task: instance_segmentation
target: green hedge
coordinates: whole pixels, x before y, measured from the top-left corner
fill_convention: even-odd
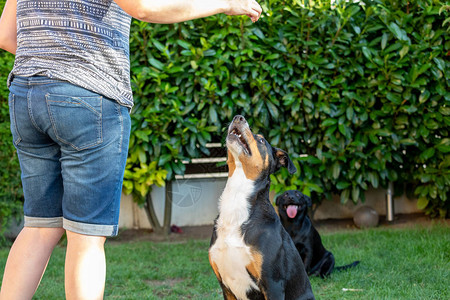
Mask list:
[[[290,1],[271,0],[263,2],[264,14],[255,25],[246,17],[230,17],[223,15],[172,25],[159,25],[133,21],[130,48],[135,101],[132,117],[132,133],[124,185],[124,192],[134,194],[137,201],[141,201],[154,184],[163,185],[164,181],[184,172],[182,160],[209,154],[205,143],[225,141],[225,128],[235,114],[244,114],[255,131],[262,133],[275,145],[290,151],[299,171],[293,177],[282,172],[273,177],[273,190],[278,192],[286,188],[297,188],[310,195],[317,204],[334,194],[339,194],[343,203],[364,201],[364,191],[371,187],[385,187],[389,181],[395,181],[398,194],[405,190],[419,199],[419,207],[432,216],[448,216],[450,210],[448,198],[450,184],[449,93],[449,7],[438,1],[368,1],[364,4],[340,2],[331,8],[330,1]],[[11,181],[8,187],[1,186],[1,191],[14,196],[20,195],[16,162],[11,163],[12,152],[4,152],[7,157],[0,160],[2,172]],[[2,121],[7,119],[6,90],[0,90]],[[12,151],[10,137],[2,132],[2,146]],[[3,79],[11,65],[4,62],[0,74]],[[0,206],[8,201],[1,197]],[[0,60],[6,57],[2,51]]]
[[[351,4],[341,1],[333,8],[327,0],[308,5],[301,1],[286,1],[272,0],[263,2],[264,14],[255,25],[247,17],[229,17],[221,15],[176,25],[150,25],[134,20],[131,40],[132,68],[136,104],[133,115],[133,131],[130,145],[131,149],[125,177],[125,191],[136,195],[139,200],[150,191],[151,184],[162,184],[164,179],[184,172],[182,160],[207,154],[206,142],[224,140],[225,128],[235,113],[245,114],[254,130],[264,134],[272,143],[289,151],[295,160],[299,171],[293,178],[285,173],[274,176],[273,189],[278,192],[286,188],[297,188],[312,196],[316,204],[334,193],[340,194],[342,203],[364,201],[364,191],[371,187],[385,187],[389,181],[395,181],[397,190],[405,187],[419,198],[419,206],[432,215],[446,216],[449,206],[449,156],[450,142],[448,135],[450,107],[448,90],[449,66],[447,53],[450,49],[448,38],[448,7],[437,1],[374,1],[363,4]]]

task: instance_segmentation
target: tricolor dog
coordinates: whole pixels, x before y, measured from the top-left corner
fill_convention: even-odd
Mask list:
[[[270,299],[274,300],[307,299],[314,299],[309,280],[300,256],[288,234],[283,227],[269,199],[270,175],[275,172],[281,167],[286,167],[292,175],[296,170],[288,155],[285,151],[272,147],[262,136],[253,134],[245,118],[239,115],[234,117],[233,121],[229,127],[226,142],[228,153],[228,161],[229,173],[227,182],[219,201],[219,214],[216,220],[209,250],[209,259],[211,265],[223,291],[224,299]]]

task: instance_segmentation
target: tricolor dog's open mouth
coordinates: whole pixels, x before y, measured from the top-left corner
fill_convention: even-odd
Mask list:
[[[228,134],[228,138],[232,139],[236,139],[238,141],[239,145],[241,145],[247,155],[251,156],[251,151],[248,143],[245,137],[238,127],[239,126],[233,126],[230,130]]]

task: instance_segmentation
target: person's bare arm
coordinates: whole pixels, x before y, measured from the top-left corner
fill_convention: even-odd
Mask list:
[[[151,23],[165,23],[163,24],[176,23],[201,18],[221,13],[229,15],[248,15],[254,23],[258,20],[262,11],[261,6],[254,0],[114,0],[121,8],[131,16],[137,19]]]
[[[16,20],[17,0],[7,0],[2,13],[0,20],[0,48],[5,50],[14,54],[16,53],[17,45],[17,37]]]

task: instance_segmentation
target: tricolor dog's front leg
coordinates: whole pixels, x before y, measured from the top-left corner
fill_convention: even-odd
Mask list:
[[[217,266],[211,258],[211,254],[209,254],[209,261],[211,266],[220,285],[223,292],[223,295],[224,299],[229,300],[237,300],[233,293],[223,284],[219,271]]]

